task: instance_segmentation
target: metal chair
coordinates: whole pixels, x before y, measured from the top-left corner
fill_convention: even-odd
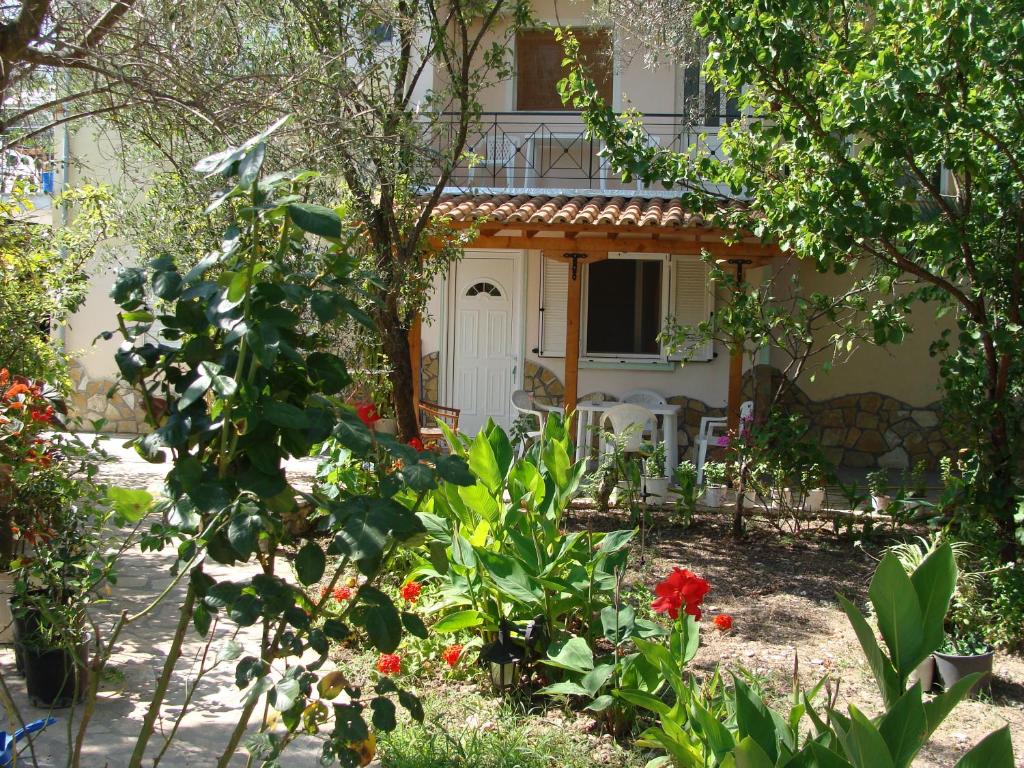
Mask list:
[[[702,417],[699,427],[696,446],[697,452],[697,486],[701,485],[703,480],[703,472],[708,446],[726,447],[728,443],[727,435],[723,431],[727,426],[727,417]],[[740,407],[740,424],[749,423],[753,418],[753,401],[744,401]]]
[[[633,430],[629,435],[623,447],[625,453],[634,453],[640,451],[643,444],[643,433],[649,428],[653,434],[657,427],[656,416],[648,409],[640,405],[623,403],[615,406],[601,414],[600,425],[603,430],[607,429],[606,425],[610,425],[609,431],[617,435],[626,433],[632,426],[639,426],[638,430]]]
[[[425,448],[440,450],[444,448],[445,433],[437,424],[441,422],[457,435],[461,410],[422,400],[417,403],[417,413],[419,418],[421,438]]]

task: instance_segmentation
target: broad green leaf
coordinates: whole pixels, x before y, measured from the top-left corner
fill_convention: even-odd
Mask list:
[[[304,585],[310,585],[320,580],[324,573],[326,566],[326,558],[324,552],[317,543],[309,541],[298,552],[295,559],[295,568],[299,581]]]
[[[672,708],[665,702],[661,699],[645,691],[638,689],[623,689],[616,689],[613,695],[631,704],[655,713],[661,716],[667,715]]]
[[[136,523],[144,517],[152,504],[153,498],[151,494],[144,490],[123,488],[115,486],[108,486],[106,490],[107,499],[117,516],[129,523]]]
[[[358,598],[363,604],[353,611],[353,616],[365,629],[374,647],[384,653],[391,653],[397,648],[401,640],[402,626],[399,612],[389,597],[379,590],[368,585],[364,585],[359,589]]]
[[[286,678],[279,681],[274,688],[272,706],[279,711],[283,712],[292,708],[301,694],[301,690],[299,682],[294,678]]]
[[[854,706],[850,704],[850,728],[846,738],[846,747],[851,761],[856,768],[894,768],[894,763],[884,739],[875,726]]]
[[[495,494],[502,486],[504,479],[500,470],[492,447],[483,431],[480,431],[470,446],[468,459],[471,472],[479,479],[491,494]]]
[[[340,216],[333,210],[324,206],[305,203],[292,203],[287,206],[289,216],[296,226],[306,232],[330,239],[337,239],[341,237],[342,225]]]
[[[869,595],[875,611],[880,631],[890,652],[890,656],[900,678],[905,679],[924,657],[922,653],[922,625],[923,619],[915,588],[905,570],[895,555],[890,553],[884,557],[876,570],[869,587]]]
[[[205,395],[212,385],[212,379],[204,375],[200,375],[190,383],[179,400],[177,406],[179,411],[183,411]]]
[[[921,653],[922,659],[939,648],[944,640],[944,622],[956,584],[957,568],[952,548],[946,542],[929,554],[921,563],[910,577],[920,605],[922,620],[922,642]]]
[[[1009,726],[1004,727],[991,733],[974,747],[957,762],[955,768],[1014,768],[1014,761],[1012,741]]]
[[[891,663],[881,650],[870,627],[856,607],[841,595],[837,594],[837,599],[846,614],[852,625],[883,698],[887,705],[894,703],[902,694],[898,681],[897,674]]]
[[[607,683],[614,671],[614,664],[600,664],[581,678],[580,683],[587,691],[591,697],[596,696],[602,687]]]
[[[885,742],[897,768],[908,765],[927,739],[927,723],[921,695],[921,683],[915,683],[893,706],[886,711],[878,724],[878,730]]]
[[[614,606],[609,605],[602,609],[601,614],[602,630],[605,638],[617,645],[631,635],[635,624],[635,610],[630,606],[624,606],[617,612]]]
[[[483,623],[483,617],[477,610],[464,610],[448,614],[432,625],[431,629],[438,634],[445,634],[457,632],[466,629],[479,626]]]
[[[778,755],[778,748],[774,722],[768,709],[758,695],[744,682],[733,675],[735,694],[736,718],[738,734],[742,741],[749,737],[756,743],[773,764]]]
[[[969,693],[974,684],[982,677],[982,673],[973,673],[962,678],[944,692],[923,703],[927,724],[926,738],[931,736],[948,715]]]
[[[401,614],[402,623],[406,631],[415,637],[422,639],[427,639],[429,635],[427,628],[420,617],[414,613],[404,610]]]
[[[392,701],[383,697],[378,697],[371,700],[372,718],[372,722],[375,730],[381,732],[389,732],[395,729],[396,725],[396,708]]]
[[[627,545],[636,534],[636,529],[630,530],[619,530],[606,533],[602,538],[598,547],[598,551],[605,554],[609,554],[620,550]]]
[[[543,592],[528,575],[521,565],[514,558],[481,549],[476,549],[476,556],[505,597],[530,606],[537,605],[543,597]]]
[[[548,650],[548,657],[544,662],[549,665],[580,673],[585,673],[594,669],[594,661],[593,654],[586,640],[582,637],[574,636],[564,641],[552,643]]]
[[[774,768],[774,761],[752,737],[748,736],[741,739],[733,752],[736,768]]]
[[[588,691],[577,683],[570,681],[561,681],[539,689],[538,693],[552,696],[563,695],[588,696]]]

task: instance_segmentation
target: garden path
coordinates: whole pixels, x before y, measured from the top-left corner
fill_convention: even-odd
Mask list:
[[[178,585],[153,613],[121,633],[111,665],[113,673],[105,679],[90,726],[81,764],[86,768],[123,768],[127,766],[148,702],[168,650],[185,586]],[[197,685],[192,706],[182,720],[175,739],[160,764],[172,768],[212,768],[238,718],[242,696],[234,682],[234,662],[221,661]],[[111,595],[110,610],[100,618],[109,626],[120,610],[139,611],[166,588],[171,579],[169,568],[174,558],[173,550],[145,553],[136,548],[127,552],[119,569],[119,580]],[[161,749],[200,666],[203,644],[195,632],[191,630],[166,699],[166,704],[144,764],[149,767]],[[122,446],[123,440],[106,440],[103,445],[116,459],[104,468],[103,482],[159,493],[167,465],[150,465]],[[53,711],[58,723],[35,737],[38,768],[61,768],[67,764],[70,723],[77,725],[81,708]],[[29,704],[22,677],[15,675],[13,651],[7,646],[0,651],[3,677],[25,721],[45,716],[46,712]],[[318,766],[319,745],[309,740],[291,745],[286,764],[291,768]],[[237,627],[229,622],[214,626],[215,638],[205,663],[211,666]],[[243,646],[245,654],[258,654],[260,639],[257,626],[240,630],[234,640]],[[310,477],[314,468],[311,460],[289,463],[289,475],[301,481]],[[231,767],[246,765],[245,750],[240,750]],[[17,765],[34,766],[26,748]],[[2,727],[12,732],[8,715],[1,716]],[[216,579],[217,565],[208,568]],[[240,577],[236,567],[232,578]]]

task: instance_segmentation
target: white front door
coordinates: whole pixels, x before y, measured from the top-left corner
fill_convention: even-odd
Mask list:
[[[453,326],[452,387],[452,405],[460,410],[459,429],[467,435],[475,435],[490,418],[506,429],[511,425],[511,395],[517,370],[517,282],[516,255],[503,254],[499,256],[466,256],[455,265]]]

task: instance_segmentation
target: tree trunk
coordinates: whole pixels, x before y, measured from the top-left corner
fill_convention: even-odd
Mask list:
[[[420,434],[414,397],[413,374],[410,355],[409,332],[402,324],[396,311],[386,309],[378,314],[378,329],[381,336],[382,346],[390,365],[389,379],[392,386],[392,397],[398,428],[398,438],[405,443]]]

